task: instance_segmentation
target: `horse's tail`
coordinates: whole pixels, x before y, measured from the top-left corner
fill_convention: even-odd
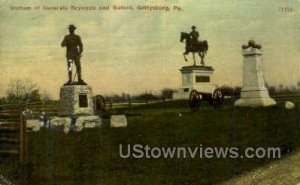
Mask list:
[[[208,44],[209,43],[205,40],[204,39],[203,44],[205,52],[207,52],[209,47]]]

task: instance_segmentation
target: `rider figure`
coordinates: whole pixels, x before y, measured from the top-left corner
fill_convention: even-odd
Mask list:
[[[64,39],[61,44],[62,47],[66,47],[67,49],[66,55],[68,66],[68,74],[69,78],[68,82],[64,85],[70,85],[72,82],[72,63],[74,62],[75,64],[79,83],[84,83],[81,76],[81,67],[80,60],[81,54],[83,51],[83,45],[80,36],[79,36],[74,33],[76,28],[74,25],[69,25],[69,32],[70,34],[65,36]]]
[[[196,46],[199,42],[198,37],[199,39],[199,33],[200,32],[196,31],[196,26],[193,25],[191,28],[192,30],[189,35],[190,35],[191,39],[191,45],[192,47]]]

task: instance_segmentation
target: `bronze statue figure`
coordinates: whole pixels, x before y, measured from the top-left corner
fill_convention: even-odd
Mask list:
[[[190,35],[191,39],[191,45],[194,46],[195,46],[200,43],[198,39],[200,35],[198,31],[196,30],[196,26],[192,26],[191,28],[192,30],[189,35]]]
[[[66,54],[68,70],[68,74],[69,78],[65,85],[71,85],[74,79],[72,81],[72,67],[73,63],[75,63],[78,80],[79,81],[75,84],[83,85],[87,85],[86,84],[82,79],[81,72],[81,65],[80,58],[83,51],[83,45],[80,36],[76,35],[75,32],[76,27],[73,25],[69,25],[68,29],[70,34],[65,36],[61,44],[62,47],[66,47]],[[76,74],[76,72],[74,77],[75,79]]]
[[[180,42],[182,42],[185,40],[186,45],[185,50],[185,51],[183,54],[185,61],[188,61],[186,57],[191,51],[193,55],[194,65],[196,65],[195,57],[195,53],[199,53],[198,54],[201,59],[201,63],[204,67],[204,58],[207,52],[208,48],[208,44],[206,40],[202,41],[200,41],[198,40],[199,36],[200,36],[198,31],[196,30],[196,26],[192,26],[192,31],[189,33],[181,32]]]

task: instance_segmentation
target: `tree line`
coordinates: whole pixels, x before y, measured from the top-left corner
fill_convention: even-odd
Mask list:
[[[37,84],[30,80],[26,79],[20,79],[12,79],[8,84],[5,97],[0,98],[0,103],[2,104],[6,103],[7,104],[15,104],[35,102],[43,101],[47,102],[48,101],[53,101],[49,95],[45,94],[41,94]],[[165,88],[161,90],[161,93],[146,92],[135,95],[131,95],[127,93],[124,93],[104,96],[105,100],[109,101],[118,102],[123,102],[133,100],[139,100],[143,101],[154,100],[161,100],[172,99],[172,95],[176,90],[169,88]],[[300,80],[296,86],[286,86],[282,84],[275,86],[270,85],[266,84],[266,86],[269,92],[270,96],[284,95],[299,94],[300,92]],[[241,92],[241,87],[233,87],[225,85],[219,87],[225,96],[235,97],[239,97]]]

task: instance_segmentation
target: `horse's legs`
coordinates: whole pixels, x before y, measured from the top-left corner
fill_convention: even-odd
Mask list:
[[[186,51],[183,53],[184,59],[187,63],[188,59],[186,58],[186,54],[187,56],[189,52]]]
[[[194,66],[196,66],[195,53],[193,51],[193,56]]]
[[[203,61],[204,57],[204,54],[200,52],[198,52],[199,56],[201,59],[201,65],[204,66],[204,59]]]

